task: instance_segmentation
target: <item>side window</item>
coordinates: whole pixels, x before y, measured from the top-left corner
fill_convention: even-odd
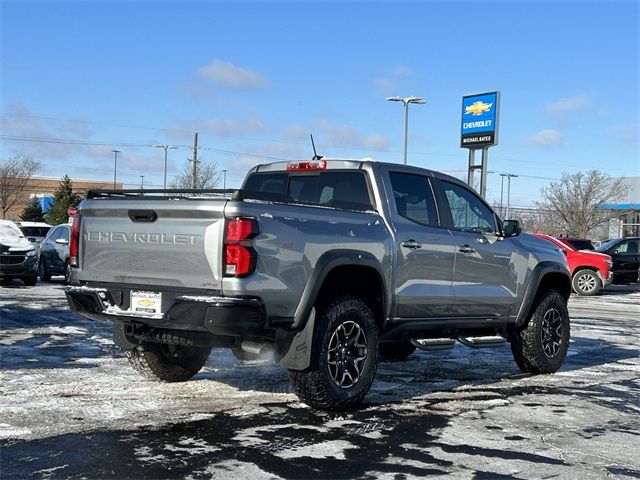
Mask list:
[[[493,214],[489,208],[475,194],[463,187],[443,180],[442,183],[449,206],[454,227],[463,230],[489,232],[496,232],[496,227]]]
[[[426,177],[418,175],[399,173],[390,173],[390,178],[393,190],[396,208],[399,215],[419,224],[427,226],[434,226],[438,225],[438,219],[435,206],[435,201],[429,181]]]
[[[638,242],[634,240],[628,240],[619,244],[614,253],[621,254],[633,255],[638,253]]]
[[[61,231],[59,237],[57,237],[65,240],[68,242],[70,237],[69,233],[69,229],[66,227],[61,227]]]
[[[61,231],[61,227],[58,227],[53,229],[49,238],[50,241],[54,241],[61,237],[62,232]]]

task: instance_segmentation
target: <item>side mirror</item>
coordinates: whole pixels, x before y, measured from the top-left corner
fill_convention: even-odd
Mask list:
[[[69,243],[68,240],[67,240],[63,238],[59,238],[55,240],[55,243],[61,244],[65,245]]]
[[[522,232],[522,228],[518,220],[505,220],[503,223],[503,237],[511,237],[518,236]]]

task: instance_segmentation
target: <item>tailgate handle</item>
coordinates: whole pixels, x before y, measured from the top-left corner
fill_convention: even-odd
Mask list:
[[[153,210],[128,210],[128,215],[132,222],[140,222],[149,223],[157,221],[157,213]]]

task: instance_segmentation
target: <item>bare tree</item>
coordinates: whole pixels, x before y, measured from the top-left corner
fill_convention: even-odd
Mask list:
[[[30,179],[41,167],[41,163],[23,155],[16,155],[3,161],[2,165],[0,165],[0,208],[2,211],[2,218],[5,219],[7,213],[16,203],[21,197]]]
[[[197,163],[195,188],[199,190],[206,189],[214,189],[220,182],[220,175],[217,170],[217,166],[214,162],[209,163],[199,159]],[[173,179],[170,184],[169,187],[173,189],[193,189],[192,165],[191,160],[186,160],[182,173]]]
[[[535,203],[539,209],[550,212],[551,219],[557,219],[557,226],[564,234],[584,237],[588,237],[591,232],[609,221],[612,217],[611,212],[603,208],[604,205],[625,196],[628,188],[623,182],[621,178],[614,180],[604,173],[596,170],[592,170],[585,173],[579,172],[573,174],[563,173],[560,180],[540,189],[544,201]]]

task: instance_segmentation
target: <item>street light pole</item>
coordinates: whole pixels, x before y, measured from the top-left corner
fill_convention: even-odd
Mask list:
[[[507,177],[507,202],[505,219],[509,219],[510,211],[510,188],[511,178],[514,177],[518,177],[518,175],[508,173],[504,175]]]
[[[226,190],[226,184],[227,170],[225,169],[222,170],[223,174],[223,190]]]
[[[179,148],[171,145],[163,144],[159,144],[157,145],[152,145],[156,148],[163,148],[164,150],[164,176],[163,189],[167,190],[166,189],[167,177],[167,164],[168,150],[171,149],[175,149]]]
[[[118,150],[115,150],[115,149],[111,151],[114,153],[114,173],[113,188],[115,191],[116,187],[116,179],[117,165],[117,161],[118,153],[122,152]]]
[[[412,96],[410,97],[401,97],[398,96],[394,97],[388,97],[386,101],[402,102],[404,110],[404,164],[407,165],[407,157],[408,135],[408,107],[410,103],[419,104],[424,104],[427,102],[425,100],[419,97]]]
[[[504,177],[508,174],[502,173],[500,173],[501,179],[501,187],[500,206],[500,215],[503,216],[503,199],[504,181]]]

